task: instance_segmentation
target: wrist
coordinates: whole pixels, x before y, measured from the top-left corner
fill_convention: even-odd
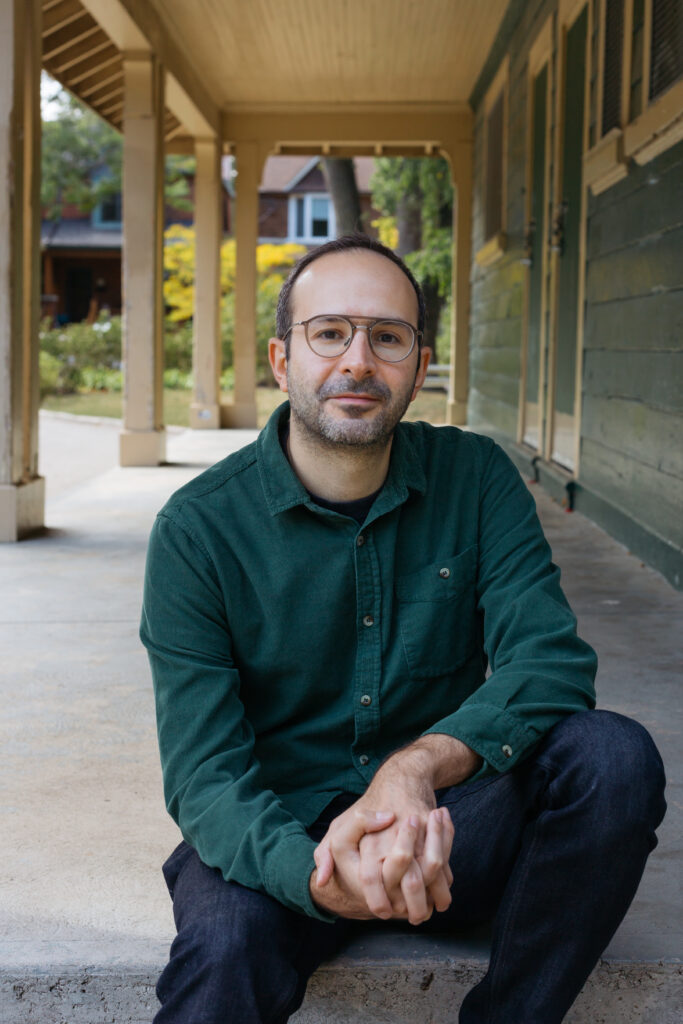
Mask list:
[[[461,783],[478,770],[482,762],[482,758],[461,741],[446,734],[431,733],[420,737],[407,747],[397,752],[390,760],[398,758],[402,767],[417,778],[421,779],[432,791]]]

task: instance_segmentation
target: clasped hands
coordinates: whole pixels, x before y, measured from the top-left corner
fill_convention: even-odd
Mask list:
[[[314,901],[322,908],[346,918],[369,919],[374,917],[404,919],[415,925],[429,919],[434,909],[444,911],[451,903],[450,887],[453,880],[449,864],[454,832],[450,815],[446,808],[436,808],[432,784],[410,759],[399,755],[392,756],[379,770],[365,794],[333,821],[314,853],[316,868],[311,877],[310,890]]]

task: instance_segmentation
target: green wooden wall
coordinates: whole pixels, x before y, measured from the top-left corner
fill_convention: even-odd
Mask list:
[[[641,167],[631,161],[628,176],[599,196],[589,196],[585,274],[584,353],[582,384],[581,449],[575,504],[681,588],[683,584],[683,142]],[[557,9],[557,0],[512,0],[507,17],[471,99],[475,114],[473,239],[472,244],[469,425],[499,438],[512,452],[520,466],[532,455],[516,445],[522,336],[524,214],[528,49],[548,16]],[[483,97],[505,54],[510,58],[507,185],[507,249],[504,257],[488,268],[479,267],[473,258],[483,243]],[[554,110],[554,59],[551,80]]]
[[[683,551],[683,142],[641,167],[632,162],[627,178],[590,201],[587,240],[586,294],[581,441],[580,483],[677,548]]]

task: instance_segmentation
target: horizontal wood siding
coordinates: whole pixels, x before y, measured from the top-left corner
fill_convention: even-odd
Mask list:
[[[680,549],[683,545],[683,258],[683,142],[641,168],[631,163],[628,178],[589,202],[586,308],[580,483]]]
[[[484,223],[484,149],[485,121],[482,102],[488,85],[482,82],[476,93],[474,163],[474,177],[470,341],[470,389],[467,420],[475,429],[504,435],[512,439],[516,438],[521,360],[524,266],[519,262],[523,255],[525,223],[525,174],[527,81],[526,66],[529,47],[554,6],[553,0],[532,0],[525,5],[511,36],[508,50],[510,65],[508,103],[506,185],[507,193],[506,220],[507,247],[502,259],[490,266],[481,268],[475,261],[476,254],[486,241]],[[494,77],[499,68],[491,65],[490,78]]]

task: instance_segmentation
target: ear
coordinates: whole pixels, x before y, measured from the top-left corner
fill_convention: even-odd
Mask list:
[[[412,402],[415,398],[423,385],[432,353],[431,349],[427,347],[423,347],[419,353],[419,362],[414,386],[410,401]]]
[[[287,381],[287,370],[285,350],[285,345],[284,341],[278,338],[270,338],[268,345],[268,354],[271,367],[276,381],[281,391],[288,392]]]

